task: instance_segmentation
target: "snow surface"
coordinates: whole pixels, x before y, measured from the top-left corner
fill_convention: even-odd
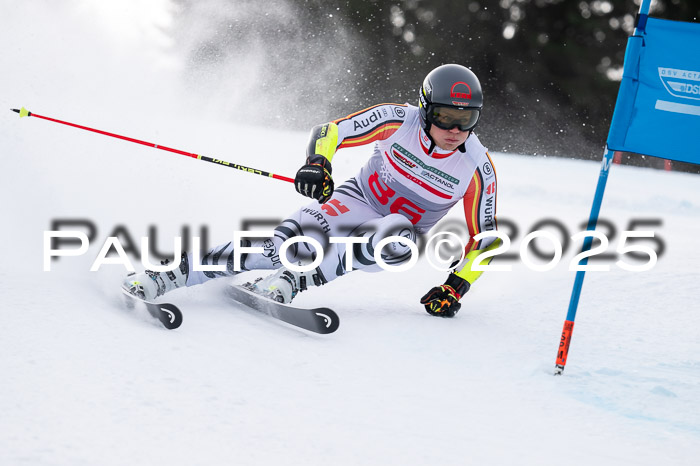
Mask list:
[[[7,112],[0,124],[2,189],[2,260],[0,264],[0,464],[102,465],[281,464],[694,465],[700,451],[700,388],[699,289],[700,183],[695,175],[613,166],[601,215],[623,232],[631,219],[661,219],[662,225],[654,229],[667,248],[651,272],[625,272],[613,264],[609,272],[587,273],[566,371],[562,377],[551,376],[574,276],[567,268],[578,247],[570,246],[557,268],[536,273],[515,260],[511,272],[488,272],[473,286],[455,320],[429,317],[417,302],[423,293],[446,278],[423,260],[405,273],[354,273],[297,297],[298,305],[329,305],[341,315],[341,329],[329,336],[310,335],[229,303],[223,293],[226,279],[174,292],[166,297],[184,310],[184,324],[176,331],[164,331],[141,313],[124,309],[118,287],[125,268],[106,264],[97,273],[88,270],[106,238],[121,225],[137,240],[156,225],[159,250],[168,251],[185,224],[194,232],[207,225],[210,245],[227,242],[244,219],[281,218],[305,202],[288,185],[118,140]],[[213,114],[197,112],[189,89],[168,76],[179,69],[140,23],[107,28],[114,11],[85,3],[2,2],[0,99],[6,108],[23,106],[38,113],[288,175],[293,174],[303,156],[307,134],[231,124]],[[537,220],[557,218],[573,235],[588,215],[600,164],[582,161],[493,154],[499,178],[498,214],[519,226],[512,251]],[[87,255],[54,260],[51,272],[43,272],[43,233],[55,219],[90,219],[98,229]],[[353,175],[370,153],[367,147],[339,152],[333,167],[336,181]],[[121,19],[134,17],[135,2],[123,2]]]

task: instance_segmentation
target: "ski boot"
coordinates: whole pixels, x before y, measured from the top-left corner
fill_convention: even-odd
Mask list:
[[[186,285],[187,279],[189,274],[188,257],[184,252],[181,257],[180,266],[171,271],[163,272],[158,272],[147,270],[141,273],[130,273],[124,280],[122,287],[125,291],[146,301],[152,301],[156,298],[172,290]],[[161,262],[162,265],[167,265],[169,259]]]
[[[266,277],[257,279],[252,283],[246,283],[242,286],[267,298],[285,304],[289,304],[299,292],[306,290],[310,286],[320,286],[327,282],[318,268],[305,272],[297,272],[289,270],[283,267],[279,269],[274,273]]]

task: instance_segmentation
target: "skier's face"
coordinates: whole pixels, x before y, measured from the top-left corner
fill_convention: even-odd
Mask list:
[[[455,127],[449,130],[446,130],[439,128],[435,125],[431,125],[429,133],[439,148],[450,151],[456,150],[459,146],[465,142],[471,131],[461,131]]]

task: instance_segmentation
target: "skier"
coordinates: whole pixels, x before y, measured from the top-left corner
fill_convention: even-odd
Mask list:
[[[214,272],[193,270],[191,254],[183,253],[179,267],[169,272],[147,271],[127,276],[123,284],[124,289],[149,301],[175,288],[200,284],[211,279],[234,275],[240,271],[278,269],[275,273],[248,285],[255,292],[283,303],[290,303],[297,293],[311,286],[319,286],[347,273],[346,254],[352,254],[352,270],[381,271],[374,258],[375,248],[381,239],[396,235],[415,242],[417,234],[427,233],[458,201],[462,199],[470,239],[466,248],[466,258],[449,275],[444,284],[430,289],[420,301],[430,315],[453,317],[462,305],[458,303],[481,273],[470,269],[473,259],[485,250],[497,247],[501,241],[492,236],[477,242],[470,238],[481,232],[496,229],[496,176],[493,164],[485,148],[473,132],[479,120],[483,102],[481,85],[475,74],[462,65],[448,64],[436,68],[427,75],[420,89],[418,107],[408,104],[380,104],[312,129],[305,163],[296,174],[295,187],[298,192],[317,201],[299,209],[276,228],[274,238],[242,239],[239,245],[231,242],[212,248],[202,259],[202,265],[225,265],[227,270]],[[324,248],[324,257],[318,268],[305,272],[298,272],[282,267],[279,256],[280,247],[285,240],[301,235],[316,239]],[[331,162],[338,149],[370,144],[375,142],[373,154],[355,177],[334,188]],[[381,257],[387,265],[396,266],[410,261],[411,251],[407,243],[396,241],[382,247]],[[289,263],[307,263],[315,259],[315,248],[301,241],[286,249]],[[235,247],[261,247],[262,253],[240,253],[240,269],[234,268],[234,251]],[[366,243],[330,243],[329,237],[351,237],[367,239]]]

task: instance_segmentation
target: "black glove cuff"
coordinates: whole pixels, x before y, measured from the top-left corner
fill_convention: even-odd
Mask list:
[[[332,174],[332,167],[330,162],[324,156],[317,154],[307,157],[306,164],[318,164],[322,166],[329,174]]]
[[[457,275],[455,273],[451,273],[448,278],[444,284],[452,287],[460,296],[464,296],[470,289],[470,283]]]

